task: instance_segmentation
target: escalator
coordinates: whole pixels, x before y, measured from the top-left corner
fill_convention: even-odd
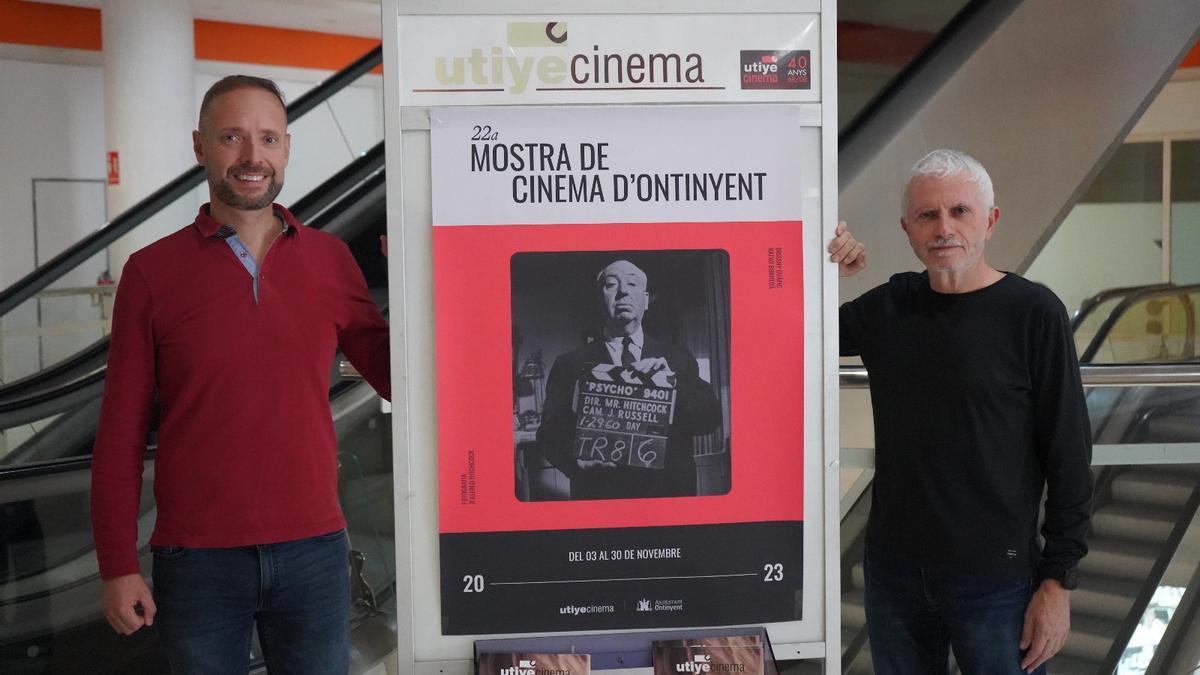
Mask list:
[[[153,631],[145,630],[127,639],[114,633],[100,615],[100,586],[88,519],[90,467],[87,460],[72,460],[10,470],[0,483],[0,522],[4,535],[4,593],[0,601],[0,673],[162,673],[167,671]],[[360,574],[365,583],[356,585],[352,643],[355,672],[364,672],[394,648],[394,538],[391,522],[390,420],[380,412],[378,399],[366,386],[351,386],[332,397],[339,440],[339,490],[352,548],[363,556],[365,564]],[[142,503],[139,510],[139,559],[144,570],[151,566],[148,539],[155,517],[151,485],[155,465],[152,458],[146,461]]]
[[[153,631],[143,630],[129,638],[115,634],[99,612],[100,584],[91,538],[89,516],[90,453],[104,380],[107,337],[40,372],[0,387],[0,427],[9,442],[0,457],[0,673],[163,673],[166,663]],[[329,395],[339,444],[339,490],[353,550],[354,625],[351,654],[354,672],[364,672],[394,648],[394,626],[387,609],[394,600],[395,570],[392,513],[390,419],[382,413],[379,399],[365,382],[341,379],[335,373]],[[380,142],[290,207],[301,221],[346,240],[382,309],[386,312],[386,268],[378,247],[378,235],[385,231],[383,154]],[[195,168],[0,294],[0,314],[30,300],[61,276],[203,181],[203,170]],[[318,105],[379,63],[382,54],[378,48],[289,106],[289,121]],[[155,516],[152,493],[154,438],[151,433],[139,517],[139,555],[144,569],[149,569],[148,539]]]
[[[1164,574],[1200,504],[1200,466],[1139,464],[1098,468],[1090,552],[1080,565],[1082,584],[1073,595],[1073,630],[1054,671],[1073,675],[1114,669],[1157,588],[1163,584]],[[1200,286],[1154,285],[1105,293],[1088,300],[1076,317],[1076,340],[1081,362],[1095,364],[1200,363],[1196,340],[1199,322],[1195,306],[1200,300]],[[1200,387],[1135,387],[1131,388],[1094,388],[1087,393],[1092,422],[1096,445],[1191,443],[1200,441]]]
[[[1050,674],[1095,675],[1114,671],[1159,585],[1186,586],[1190,580],[1163,580],[1200,505],[1200,465],[1138,463],[1096,467],[1096,499],[1088,554],[1080,564],[1081,585],[1072,594],[1072,630],[1061,652],[1049,665]],[[1200,364],[1200,312],[1200,285],[1174,286],[1163,284],[1106,291],[1086,300],[1072,322],[1082,364]],[[1088,387],[1086,394],[1096,448],[1200,442],[1200,386]],[[871,673],[863,607],[862,553],[871,493],[865,492],[843,519],[843,671],[851,673]]]

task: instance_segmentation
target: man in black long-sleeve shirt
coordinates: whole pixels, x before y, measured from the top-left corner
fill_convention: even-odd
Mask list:
[[[876,469],[867,534],[866,591],[868,627],[876,673],[945,672],[949,647],[966,673],[1044,672],[1044,663],[1061,648],[1069,629],[1069,596],[1078,562],[1086,553],[1092,494],[1090,430],[1068,318],[1061,302],[1046,288],[989,266],[982,254],[999,218],[988,174],[976,160],[959,152],[938,150],[919,161],[910,175],[901,224],[926,273],[902,273],[840,308],[841,354],[861,356],[870,378],[876,439]],[[841,227],[829,250],[847,275],[866,264],[859,244]],[[1036,538],[1040,502],[1047,487],[1042,548]]]

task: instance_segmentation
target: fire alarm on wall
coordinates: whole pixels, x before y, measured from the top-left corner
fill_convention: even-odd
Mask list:
[[[119,158],[117,151],[109,151],[107,154],[107,184],[112,185],[118,185],[120,181]]]

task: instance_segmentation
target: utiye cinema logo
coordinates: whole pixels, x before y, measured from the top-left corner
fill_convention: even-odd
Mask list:
[[[465,54],[434,57],[434,74],[441,91],[506,91],[513,94],[521,94],[532,88],[537,91],[565,91],[587,89],[632,89],[678,85],[696,85],[704,82],[702,57],[698,53],[652,52],[613,52],[598,44],[592,44],[590,51],[571,51],[568,39],[568,25],[564,22],[508,22],[505,46],[473,47]]]
[[[811,89],[811,50],[742,50],[740,54],[741,60],[741,89],[746,90],[783,89]]]

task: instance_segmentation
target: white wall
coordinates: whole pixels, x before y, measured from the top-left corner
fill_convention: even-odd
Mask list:
[[[103,84],[99,67],[35,63],[0,60],[0,168],[0,203],[3,207],[3,219],[0,223],[0,285],[6,287],[33,269],[33,178],[72,178],[103,179],[105,175]],[[93,230],[103,226],[104,214],[102,210],[96,216]]]
[[[1139,137],[1152,134],[1200,133],[1200,68],[1194,68],[1182,72],[1166,85],[1132,130],[1131,137]]]
[[[34,203],[34,179],[58,178],[102,180],[105,176],[104,121],[100,68],[92,66],[34,63],[0,60],[0,185],[0,286],[6,287],[35,269]],[[78,239],[104,225],[104,201],[92,199],[89,206],[96,213],[75,212],[71,218],[57,219],[43,209],[38,219],[41,261],[59,251],[45,250],[47,242]],[[36,370],[41,358],[38,337],[29,334],[7,335],[0,345],[0,379],[10,381]],[[0,331],[27,331],[38,323],[38,306],[29,301],[0,322]],[[95,183],[81,186],[95,188]]]
[[[1179,285],[1200,283],[1200,202],[1174,202],[1172,206],[1171,255],[1171,281]]]
[[[1082,300],[1106,288],[1157,283],[1162,280],[1162,250],[1156,241],[1162,239],[1162,218],[1160,205],[1143,203],[1077,204],[1025,274],[1027,278],[1045,284],[1057,293],[1071,313],[1078,308]]]

